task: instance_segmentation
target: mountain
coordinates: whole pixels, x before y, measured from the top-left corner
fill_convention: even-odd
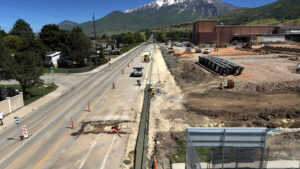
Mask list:
[[[125,31],[137,31],[142,29],[153,28],[171,24],[183,22],[190,21],[201,18],[211,18],[222,15],[233,10],[238,7],[225,3],[220,0],[158,0],[139,7],[138,8],[126,10],[125,12],[115,11],[96,21],[96,31],[99,35],[99,33],[108,33],[106,34],[119,33]],[[82,27],[85,33],[90,34],[93,32],[93,24],[91,21],[80,24],[79,26]]]
[[[75,27],[79,25],[78,23],[67,20],[64,21],[60,23],[56,25],[58,25],[60,29],[70,30]]]
[[[239,24],[274,24],[282,22],[298,22],[299,24],[300,18],[300,0],[279,0],[277,1],[272,3],[261,7],[253,8],[240,8],[228,13],[223,16],[219,17],[218,20],[219,23],[228,24],[238,25]]]

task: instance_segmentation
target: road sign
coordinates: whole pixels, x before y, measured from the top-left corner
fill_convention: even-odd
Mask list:
[[[20,119],[18,117],[14,117],[14,120],[16,124],[20,124]]]
[[[50,68],[50,70],[54,70],[55,69],[52,65]]]

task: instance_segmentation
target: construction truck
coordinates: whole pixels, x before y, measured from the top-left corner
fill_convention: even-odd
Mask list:
[[[242,46],[242,48],[247,49],[252,49],[252,47],[253,43],[250,41],[246,42],[248,43],[243,43]]]
[[[143,61],[145,62],[149,62],[151,59],[150,60],[151,52],[144,52],[143,55]]]
[[[133,72],[131,73],[131,77],[142,77],[143,76],[143,72],[141,71],[145,68],[143,67],[139,66],[141,67],[133,67]]]

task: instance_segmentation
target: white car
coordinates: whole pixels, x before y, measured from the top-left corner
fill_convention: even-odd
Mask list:
[[[205,49],[203,52],[203,54],[207,54],[211,53],[211,50],[209,49]]]

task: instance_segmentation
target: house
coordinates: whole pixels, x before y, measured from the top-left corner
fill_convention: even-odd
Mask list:
[[[46,58],[49,58],[45,60],[47,60],[50,65],[52,62],[55,67],[59,66],[58,65],[58,60],[59,60],[61,56],[61,52],[48,52],[46,56]]]
[[[107,48],[108,44],[108,42],[96,42],[97,46],[104,48]]]

